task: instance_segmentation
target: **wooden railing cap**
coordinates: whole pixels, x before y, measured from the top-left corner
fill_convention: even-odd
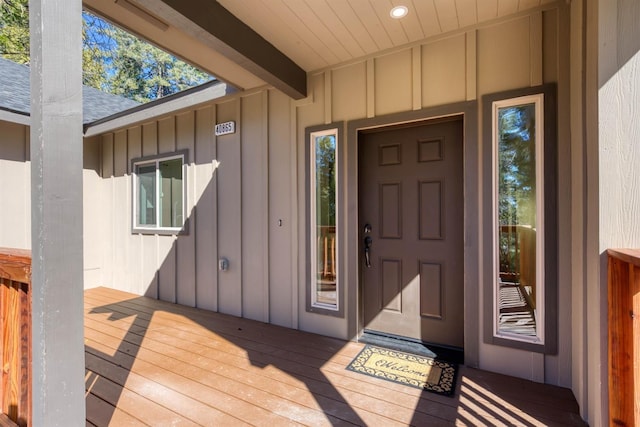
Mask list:
[[[31,282],[31,251],[22,249],[2,248],[0,246],[0,279],[5,279],[30,284]]]
[[[640,249],[624,248],[613,248],[607,250],[607,254],[612,257],[616,258],[633,265],[640,267]]]

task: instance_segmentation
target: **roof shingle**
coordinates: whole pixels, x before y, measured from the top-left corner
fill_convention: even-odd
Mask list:
[[[22,114],[30,115],[30,70],[28,66],[18,64],[0,57],[0,109]],[[136,102],[123,97],[102,92],[92,87],[83,86],[83,124],[87,124],[122,111],[141,105]]]

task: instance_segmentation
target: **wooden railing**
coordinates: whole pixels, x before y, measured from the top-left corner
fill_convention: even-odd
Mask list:
[[[640,426],[640,249],[608,249],[608,338],[609,400],[609,425],[624,426]]]
[[[19,426],[31,426],[31,409],[32,405],[31,384],[31,348],[31,255],[29,251],[0,248],[0,324],[1,338],[0,359],[2,364],[0,371],[0,420],[4,420],[3,425],[8,425],[7,418]]]

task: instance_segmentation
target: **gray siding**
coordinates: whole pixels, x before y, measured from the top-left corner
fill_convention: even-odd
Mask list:
[[[286,249],[291,243],[291,210],[283,212],[282,208],[291,205],[290,193],[283,193],[282,188],[289,185],[291,173],[291,136],[289,115],[291,111],[289,98],[276,91],[258,91],[232,98],[220,103],[185,112],[102,136],[103,172],[109,214],[104,216],[105,228],[113,231],[105,251],[106,284],[124,290],[190,306],[195,306],[295,328],[291,299],[291,252]],[[190,153],[186,172],[189,233],[176,236],[132,234],[131,171],[126,169],[134,157],[169,153],[186,149]],[[213,133],[214,123],[236,121],[236,133],[217,137]],[[222,272],[217,268],[219,258],[229,259],[229,270]],[[272,103],[275,111],[284,109],[285,121],[279,113],[267,114]],[[277,226],[277,220],[269,221],[271,214],[283,219],[283,227]],[[274,242],[278,245],[272,249],[280,256],[269,256],[269,245]],[[278,227],[271,233],[270,226],[272,222]]]
[[[31,208],[30,135],[28,126],[4,121],[0,121],[0,198],[3,202],[3,207],[0,211],[0,247],[31,249]],[[103,197],[101,173],[100,144],[99,138],[84,141],[83,197],[84,201],[83,215],[84,227],[84,281],[87,288],[101,285],[104,281],[102,265],[103,249],[97,242],[103,241],[103,233],[100,227],[104,215],[102,203]]]
[[[3,206],[0,210],[0,247],[7,247],[23,249],[30,249],[31,245],[30,210],[31,203],[30,196],[30,185],[29,140],[29,127],[22,125],[0,121],[0,197]]]

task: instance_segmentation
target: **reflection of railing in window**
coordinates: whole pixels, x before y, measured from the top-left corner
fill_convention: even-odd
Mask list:
[[[318,259],[319,263],[318,268],[318,278],[324,281],[335,282],[336,272],[336,226],[318,226],[317,231],[318,238],[317,236]]]
[[[337,305],[336,282],[336,226],[318,226],[317,229],[317,277],[316,302],[324,304],[333,305]]]
[[[501,331],[534,336],[536,335],[535,309],[536,293],[536,229],[530,226],[516,225],[504,225],[499,227],[500,258],[499,263],[499,327]]]
[[[500,228],[500,268],[499,272],[501,282],[505,282],[518,284],[525,289],[526,299],[530,299],[530,306],[535,309],[536,289],[536,229],[529,226],[519,225],[502,225]]]

